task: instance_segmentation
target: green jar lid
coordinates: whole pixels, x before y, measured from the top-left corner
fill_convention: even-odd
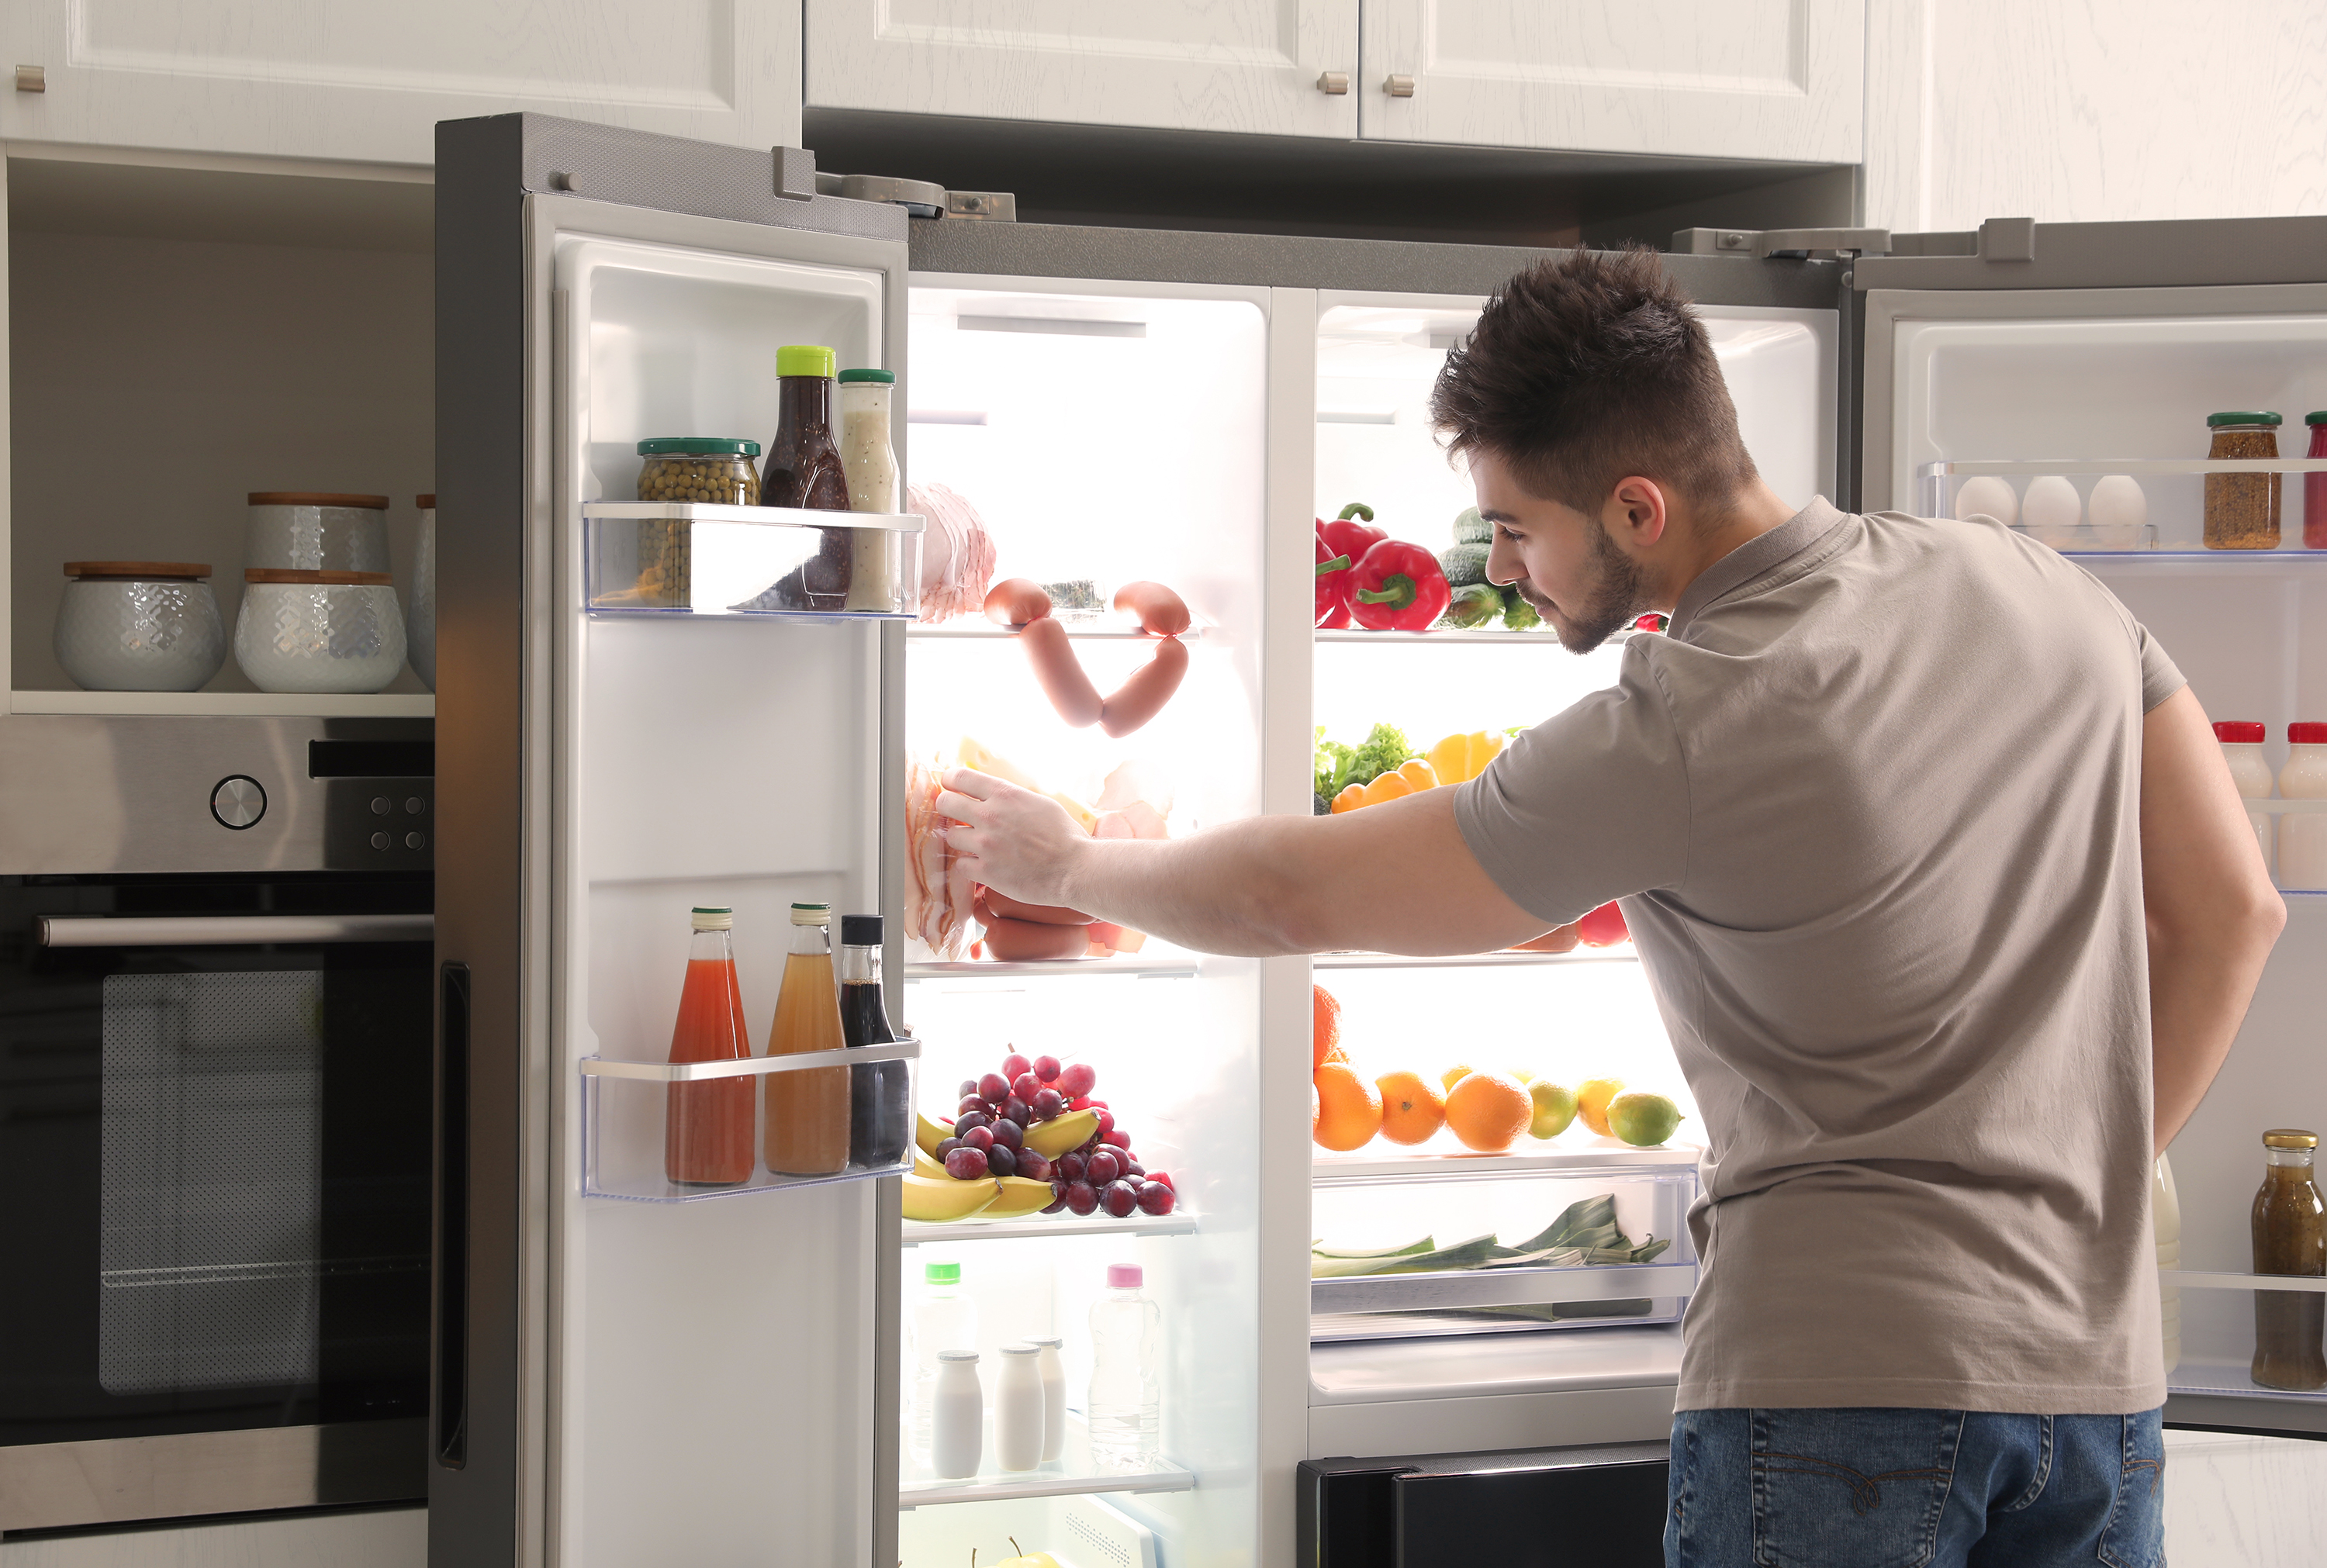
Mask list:
[[[779,348],[777,355],[777,372],[780,377],[813,377],[828,379],[834,376],[836,359],[835,350],[828,347],[807,345],[786,345]]]
[[[2327,425],[2327,410],[2319,410],[2306,415],[2304,423],[2308,425]]]
[[[958,1282],[960,1267],[958,1262],[932,1263],[925,1265],[924,1277],[926,1282],[931,1283],[954,1283]]]
[[[759,456],[762,448],[756,441],[731,438],[693,437],[644,439],[637,443],[637,453],[642,456],[659,455],[724,455]]]
[[[2283,423],[2282,415],[2275,412],[2260,411],[2230,411],[2210,414],[2206,420],[2210,428],[2229,425],[2261,425],[2276,427]]]
[[[895,380],[894,373],[887,369],[868,368],[856,368],[841,370],[836,379],[843,384],[866,383],[880,384],[893,384]]]

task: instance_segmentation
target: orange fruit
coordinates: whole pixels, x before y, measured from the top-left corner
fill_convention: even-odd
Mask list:
[[[1475,1070],[1464,1076],[1447,1095],[1444,1110],[1446,1124],[1467,1147],[1481,1153],[1506,1152],[1533,1120],[1533,1103],[1527,1088],[1507,1073]]]
[[[1316,1069],[1312,1084],[1319,1098],[1319,1112],[1313,1135],[1318,1145],[1337,1152],[1349,1152],[1363,1146],[1382,1129],[1382,1102],[1377,1087],[1361,1078],[1346,1061],[1330,1061]]]
[[[1322,986],[1313,984],[1313,1069],[1332,1061],[1347,1060],[1341,1044],[1341,1005],[1336,998]]]
[[[1424,1143],[1435,1134],[1445,1121],[1445,1098],[1438,1085],[1414,1071],[1401,1070],[1381,1076],[1377,1081],[1382,1102],[1381,1134],[1395,1143],[1412,1145]]]
[[[1622,1080],[1614,1078],[1594,1078],[1579,1085],[1576,1090],[1576,1115],[1592,1132],[1604,1137],[1612,1135],[1608,1117],[1608,1106],[1625,1087]]]
[[[1446,1091],[1451,1092],[1457,1081],[1473,1070],[1466,1064],[1458,1063],[1446,1069],[1441,1076],[1441,1083]]]

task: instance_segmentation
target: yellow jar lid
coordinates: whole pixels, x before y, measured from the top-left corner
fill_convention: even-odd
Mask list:
[[[2315,1149],[2319,1142],[2318,1134],[2306,1130],[2292,1129],[2272,1129],[2263,1134],[2264,1146],[2274,1149]]]

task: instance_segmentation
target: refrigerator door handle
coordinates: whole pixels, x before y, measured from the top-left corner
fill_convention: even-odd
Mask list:
[[[38,944],[50,947],[108,947],[433,941],[435,928],[432,914],[394,914],[390,915],[134,917],[42,917],[38,922]]]
[[[441,1041],[437,1088],[436,1254],[433,1271],[435,1368],[432,1447],[439,1465],[454,1470],[465,1468],[468,1391],[468,1315],[467,1303],[469,1194],[471,973],[467,964],[447,961],[441,966]]]

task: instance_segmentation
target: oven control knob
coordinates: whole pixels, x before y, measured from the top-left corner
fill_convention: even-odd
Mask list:
[[[257,780],[246,775],[232,775],[220,781],[214,789],[210,800],[210,813],[221,826],[237,831],[256,826],[264,815],[267,804],[265,791]]]

